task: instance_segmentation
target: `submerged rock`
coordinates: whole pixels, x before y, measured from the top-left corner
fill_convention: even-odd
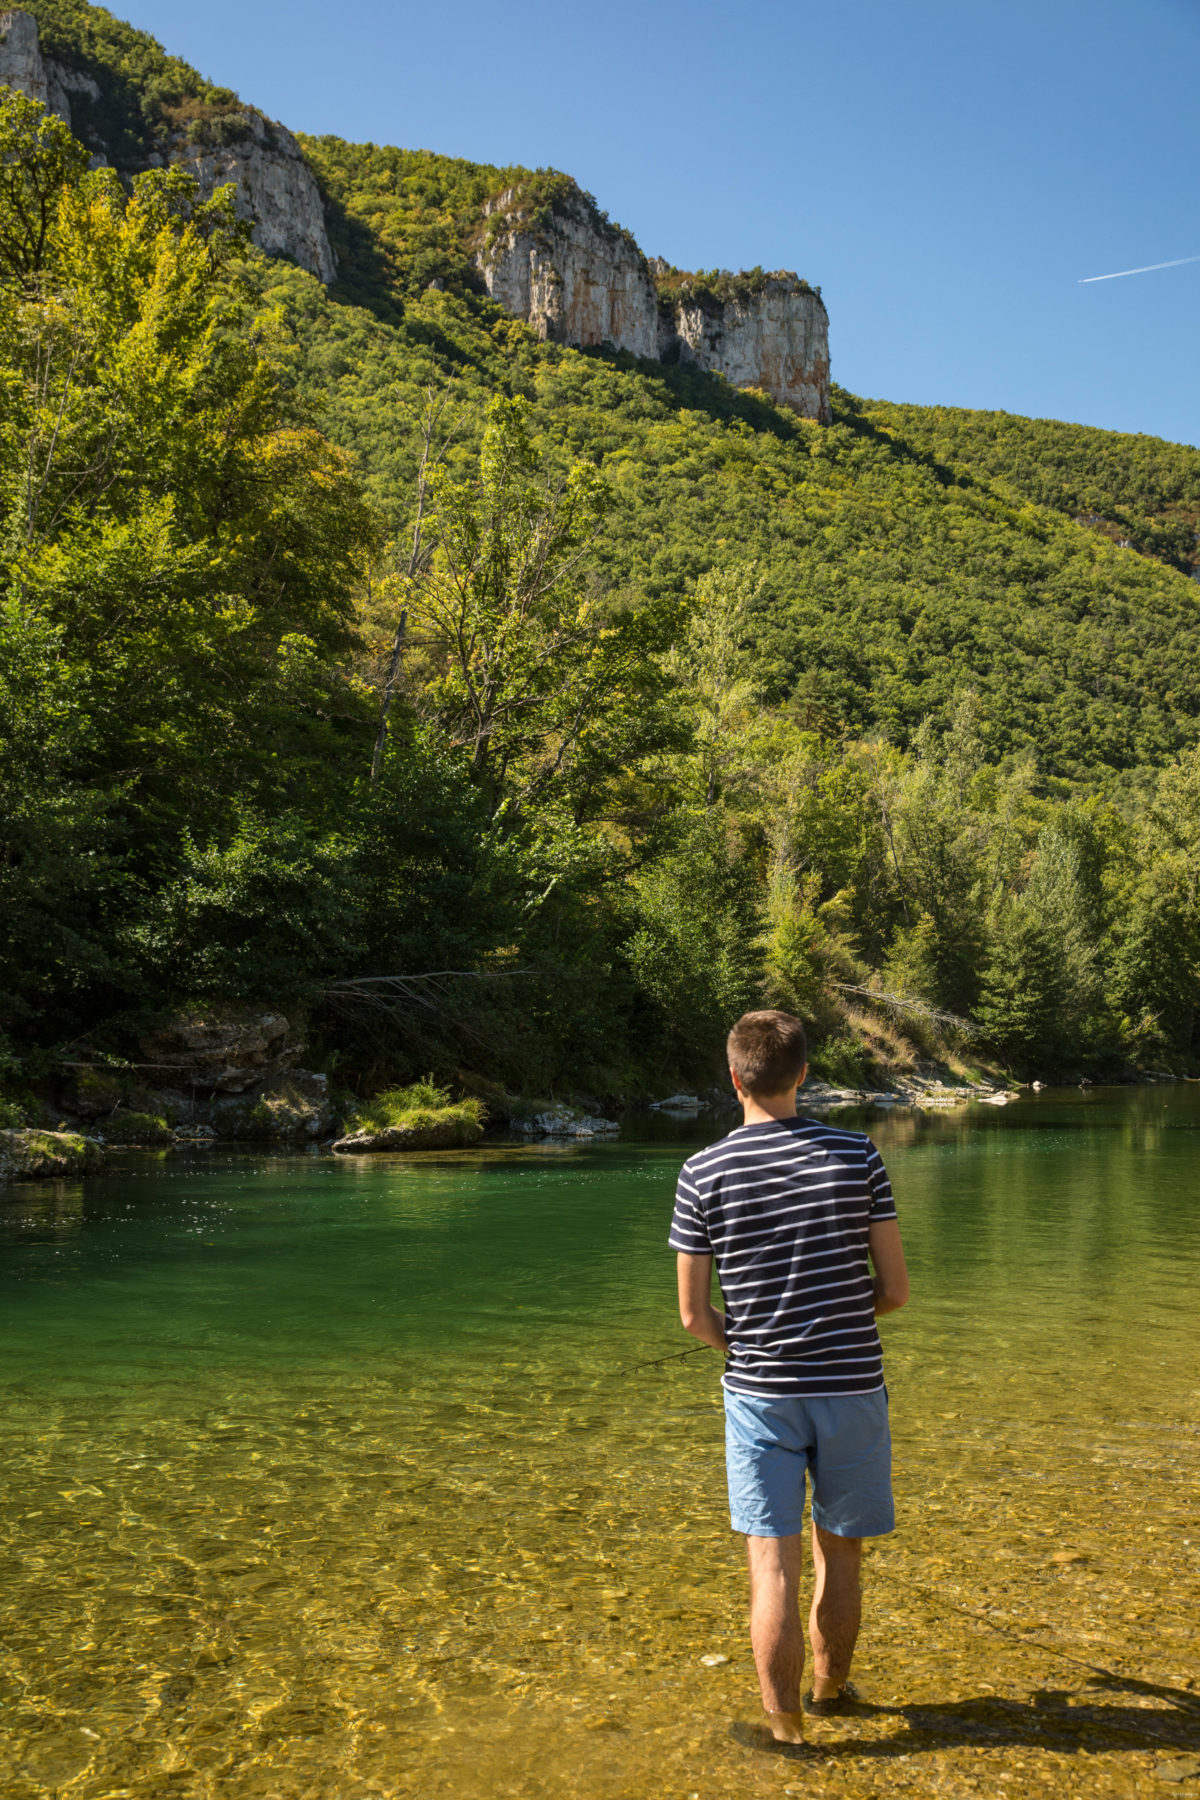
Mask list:
[[[102,1153],[100,1144],[94,1139],[73,1132],[18,1129],[0,1131],[0,1180],[33,1179],[83,1175],[99,1166]]]

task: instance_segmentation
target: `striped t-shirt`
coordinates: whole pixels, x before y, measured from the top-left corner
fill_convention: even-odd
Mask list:
[[[874,1314],[873,1287],[868,1261],[868,1223],[897,1217],[894,1199],[880,1154],[868,1137],[801,1117],[742,1126],[686,1162],[679,1176],[670,1243],[676,1251],[714,1256],[726,1309],[728,1352],[724,1386],[734,1391],[768,1396],[866,1394],[883,1387],[882,1352]]]

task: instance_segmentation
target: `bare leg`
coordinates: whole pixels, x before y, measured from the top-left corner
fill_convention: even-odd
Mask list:
[[[799,1582],[801,1577],[803,1537],[799,1533],[777,1538],[746,1536],[750,1582],[750,1622],[751,1640],[765,1710],[774,1738],[784,1742],[803,1742],[803,1717],[800,1707],[800,1689],[804,1663],[804,1644],[799,1611]]]
[[[815,1582],[809,1629],[814,1661],[813,1697],[819,1700],[834,1697],[848,1678],[860,1624],[862,1538],[839,1537],[814,1523],[812,1532]]]

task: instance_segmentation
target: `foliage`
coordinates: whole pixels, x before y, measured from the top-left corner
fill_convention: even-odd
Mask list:
[[[973,481],[984,480],[997,491],[1067,515],[1107,536],[1192,574],[1200,563],[1200,456],[1195,449],[1139,434],[1120,433],[1051,420],[1034,420],[1003,413],[891,405],[881,402],[855,402],[843,395],[843,404],[878,430],[926,452]]]
[[[486,1109],[479,1099],[470,1096],[453,1102],[449,1092],[430,1077],[401,1088],[386,1089],[378,1093],[368,1102],[356,1107],[348,1128],[355,1130],[381,1130],[392,1127],[422,1130],[437,1126],[456,1126],[462,1129],[465,1142],[478,1133],[486,1119]]]
[[[131,1111],[115,1113],[102,1121],[102,1131],[106,1142],[139,1145],[155,1145],[172,1141],[172,1132],[167,1120],[159,1115]]]
[[[768,280],[785,281],[802,293],[811,293],[820,298],[821,289],[785,270],[767,272],[760,266],[738,272],[720,269],[685,272],[658,259],[653,266],[656,286],[661,300],[671,307],[682,303],[719,306],[745,303],[762,292]]]
[[[122,170],[143,166],[172,128],[192,123],[244,117],[233,90],[208,82],[183,60],[166,53],[155,38],[85,0],[22,0],[22,7],[37,19],[42,53],[92,80],[100,90],[97,99],[78,87],[71,91],[72,124],[77,135]]]
[[[486,297],[475,260],[489,238],[484,203],[511,187],[524,225],[581,196],[569,178],[324,138],[304,141],[326,197],[340,272],[335,289],[250,250],[226,190],[204,202],[179,170],[155,169],[124,185],[30,101],[0,97],[0,489],[4,561],[0,615],[0,1026],[27,1060],[88,1031],[117,1040],[141,1010],[201,997],[299,1007],[349,1080],[363,1089],[474,1066],[532,1092],[607,1091],[715,1075],[729,1018],[764,999],[804,1014],[820,1072],[857,1081],[928,1055],[938,1015],[967,1015],[974,1042],[1024,1073],[1200,1065],[1200,646],[1194,628],[1200,457],[1193,449],[1048,422],[835,398],[833,426],[819,428],[699,370],[543,343]],[[97,79],[113,160],[127,170],[167,133],[220,134],[237,103],[85,0],[33,0],[48,52]],[[664,294],[737,298],[768,278],[658,272]],[[414,531],[421,419],[431,391],[449,418]],[[370,779],[382,688],[402,612],[409,619],[379,778]]]

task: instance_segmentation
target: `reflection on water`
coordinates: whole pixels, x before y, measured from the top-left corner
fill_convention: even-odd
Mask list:
[[[900,1528],[868,1556],[869,1611],[857,1670],[870,1710],[813,1728],[832,1753],[816,1776],[738,1741],[729,1724],[758,1718],[744,1623],[740,1544],[726,1528],[716,1360],[704,1355],[634,1375],[619,1371],[678,1347],[666,1227],[682,1144],[499,1149],[407,1161],[139,1157],[87,1188],[25,1187],[2,1202],[4,1415],[0,1683],[7,1721],[0,1764],[4,1800],[507,1795],[728,1800],[789,1793],[1148,1794],[1200,1753],[1199,1375],[1192,1318],[1200,1270],[1198,1090],[1160,1088],[1039,1098],[940,1118],[895,1111],[868,1121],[891,1164],[915,1278],[912,1307],[884,1324],[897,1448]]]

